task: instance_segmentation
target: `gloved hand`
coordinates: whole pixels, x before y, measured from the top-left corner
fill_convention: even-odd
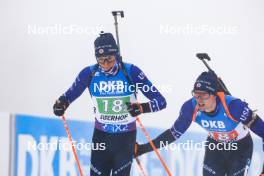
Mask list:
[[[143,110],[142,107],[140,103],[133,103],[133,104],[129,102],[126,102],[127,110],[131,115],[133,117],[135,117],[141,114],[142,112],[143,114]]]
[[[131,116],[135,117],[141,114],[142,113],[152,112],[151,111],[149,103],[134,103],[126,102],[127,110],[130,114]]]
[[[170,129],[167,129],[166,131],[161,134],[156,138],[152,140],[152,142],[156,148],[157,149],[161,147],[163,147],[163,145],[161,145],[161,142],[165,144],[164,146],[169,144],[175,141],[176,140]],[[154,150],[151,145],[149,141],[148,143],[142,144],[135,143],[134,153],[134,157],[136,157],[146,153]]]
[[[152,151],[152,149],[150,145],[151,144],[146,143],[148,144],[138,144],[136,141],[134,149],[134,158],[138,157],[139,156],[148,152]]]
[[[53,111],[56,116],[60,116],[64,115],[66,109],[68,108],[69,104],[65,97],[61,96],[58,100],[56,100],[55,104],[53,106]]]

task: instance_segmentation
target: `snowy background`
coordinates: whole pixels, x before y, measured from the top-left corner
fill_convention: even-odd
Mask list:
[[[121,9],[125,11],[125,18],[119,20],[121,51],[125,61],[135,64],[140,67],[154,84],[163,86],[165,90],[164,94],[168,103],[167,109],[161,112],[149,115],[144,115],[144,123],[152,126],[169,127],[174,121],[183,102],[188,99],[194,82],[197,76],[207,68],[194,56],[198,52],[208,52],[212,59],[210,65],[223,79],[233,95],[247,100],[253,109],[258,109],[260,115],[264,117],[264,110],[262,101],[264,97],[264,85],[262,75],[264,75],[264,54],[263,49],[264,39],[263,0],[228,1],[205,0],[199,1],[192,0],[178,1],[88,1],[80,0],[76,1],[48,0],[44,1],[26,0],[22,1],[6,0],[0,0],[0,18],[1,22],[0,35],[0,79],[1,83],[0,100],[0,111],[26,113],[40,115],[53,115],[52,106],[56,98],[68,89],[81,69],[88,65],[95,63],[93,42],[100,30],[114,33],[114,21],[110,11]],[[67,114],[69,118],[87,119],[92,120],[91,111],[91,101],[87,90],[83,95],[69,107]]]
[[[52,107],[54,102],[62,93],[68,89],[81,69],[95,63],[93,43],[100,30],[114,33],[114,22],[111,12],[113,10],[125,10],[125,18],[119,20],[121,51],[125,62],[133,63],[141,68],[154,84],[163,87],[163,92],[168,104],[167,109],[157,113],[142,115],[142,121],[147,126],[167,128],[171,126],[177,117],[180,108],[184,101],[190,98],[193,84],[197,76],[207,68],[194,56],[198,52],[208,52],[212,59],[209,64],[224,81],[233,95],[247,101],[253,109],[258,109],[259,116],[264,117],[263,95],[264,85],[263,79],[264,71],[264,54],[263,50],[264,42],[264,10],[264,0],[224,0],[220,1],[212,0],[192,0],[136,1],[118,0],[113,1],[55,0],[38,1],[34,0],[0,0],[0,80],[1,84],[0,99],[0,112],[8,112],[39,115],[44,116],[53,116]],[[70,106],[66,114],[67,118],[82,120],[93,120],[90,96],[87,90],[83,95]],[[192,125],[192,130],[199,129],[196,125]]]

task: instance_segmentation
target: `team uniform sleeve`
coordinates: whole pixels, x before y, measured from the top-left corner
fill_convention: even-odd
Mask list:
[[[187,101],[186,101],[181,108],[179,115],[179,116],[173,125],[170,129],[171,132],[175,139],[181,138],[179,137],[188,129],[192,122],[192,118],[194,110],[193,104],[192,103],[192,99],[191,99]]]
[[[182,107],[179,116],[172,127],[161,134],[156,138],[153,141],[154,145],[158,148],[163,147],[175,141],[176,140],[188,129],[192,122],[192,114],[194,110],[191,100],[185,102]],[[146,152],[144,153],[149,152],[153,150],[150,144],[151,143],[147,143],[142,145],[143,149]]]
[[[131,77],[133,82],[136,86],[143,94],[145,96],[150,100],[148,103],[152,112],[160,111],[161,110],[165,108],[167,104],[165,99],[157,89],[148,79],[146,76],[137,66],[133,65],[131,67]]]
[[[251,131],[252,131],[256,134],[262,138],[263,142],[263,151],[264,149],[264,121],[256,114],[249,108],[247,103],[240,100],[241,99],[237,99],[230,102],[229,107],[230,112],[233,117],[240,122],[249,127]]]
[[[88,83],[91,76],[91,71],[90,67],[86,67],[79,73],[71,87],[60,97],[65,97],[69,104],[71,103],[79,97],[84,91],[88,86]]]

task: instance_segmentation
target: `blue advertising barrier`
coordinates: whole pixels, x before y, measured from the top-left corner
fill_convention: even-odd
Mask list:
[[[25,115],[15,115],[15,141],[14,170],[15,176],[79,176],[78,171],[62,121],[58,118],[52,117],[48,118]],[[206,138],[206,133],[202,133],[186,132],[177,142],[173,143],[168,147],[160,150],[163,157],[174,176],[196,176],[202,175],[202,167],[204,152],[202,143]],[[83,170],[86,176],[89,176],[90,162],[90,151],[92,147],[97,148],[101,146],[94,146],[91,142],[93,130],[94,126],[92,122],[68,120],[68,124],[71,132],[72,137],[75,142],[78,156]],[[156,156],[154,152],[152,152],[139,157],[142,164],[149,176],[165,176],[166,174],[162,166]],[[261,149],[262,141],[259,139],[254,139],[254,153],[250,171],[250,176],[257,176],[262,166],[263,158],[262,147]],[[152,138],[154,138],[164,130],[152,128],[147,128],[147,130]],[[137,135],[137,139],[141,144],[147,141],[140,129],[138,129]],[[135,161],[133,163],[131,174],[133,176],[139,176],[140,174]]]
[[[16,115],[15,132],[15,176],[48,176],[77,175],[78,173],[68,140],[66,132],[62,121],[58,118],[42,118],[25,115]],[[73,140],[76,141],[76,148],[82,147],[81,144],[90,144],[93,128],[92,123],[81,121],[68,120],[68,123]],[[89,170],[90,151],[84,150],[77,150],[77,152],[84,171]],[[93,146],[87,146],[88,149]]]

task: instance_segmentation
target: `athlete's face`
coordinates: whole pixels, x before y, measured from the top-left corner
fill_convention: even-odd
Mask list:
[[[108,71],[113,67],[116,62],[116,59],[114,55],[110,55],[108,56],[101,56],[97,58],[98,63],[100,66],[104,71]]]
[[[192,93],[194,98],[196,99],[199,110],[207,112],[211,112],[215,110],[216,104],[216,96],[203,91],[195,91]]]

